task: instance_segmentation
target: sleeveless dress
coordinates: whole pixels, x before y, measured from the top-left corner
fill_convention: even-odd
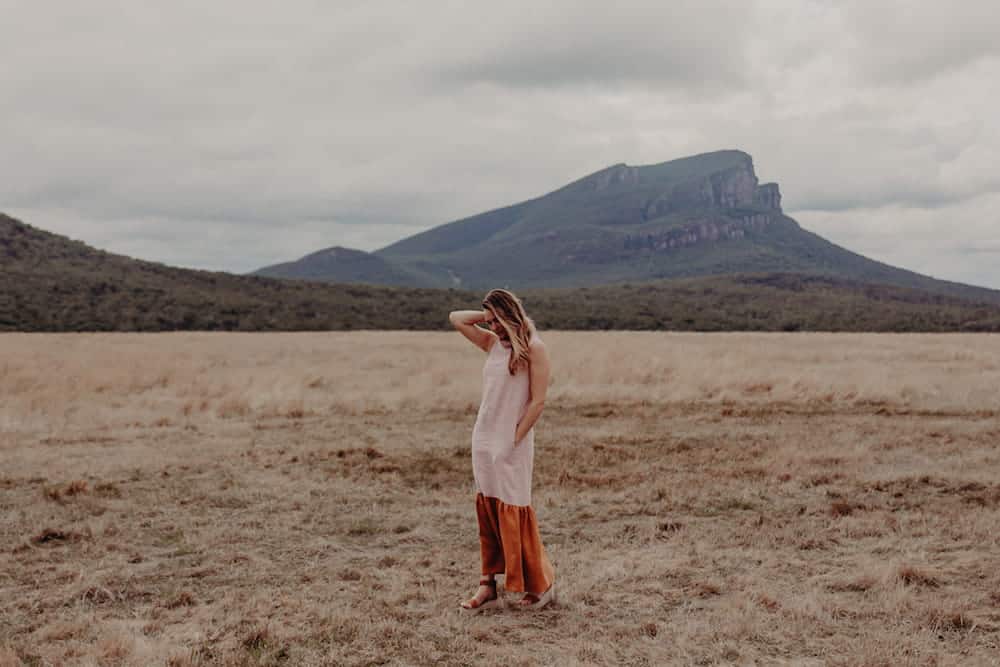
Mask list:
[[[554,571],[542,544],[534,511],[531,505],[531,488],[534,448],[534,427],[515,445],[517,425],[526,412],[530,401],[530,375],[527,367],[521,367],[513,377],[507,367],[512,348],[509,343],[496,339],[491,345],[484,365],[482,398],[472,435],[472,459],[483,574],[505,574],[505,589],[512,591],[539,593],[546,591],[554,580]],[[531,341],[542,340],[533,333]]]

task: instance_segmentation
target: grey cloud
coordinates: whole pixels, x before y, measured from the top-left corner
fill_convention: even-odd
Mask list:
[[[604,3],[561,3],[541,19],[529,15],[524,25],[500,38],[487,39],[466,57],[444,64],[436,74],[438,80],[466,85],[474,83],[490,83],[510,88],[543,88],[594,85],[619,90],[638,84],[697,90],[701,92],[745,86],[747,78],[746,46],[749,33],[745,28],[749,15],[746,5],[676,2],[665,8],[636,10],[627,5],[619,11],[607,13]]]
[[[986,36],[995,25],[988,2],[940,9],[911,5],[906,17],[891,3],[769,2],[644,4],[628,2],[485,3],[309,2],[257,5],[227,1],[156,6],[95,1],[82,6],[21,2],[10,5],[20,24],[0,44],[0,146],[0,210],[19,210],[26,221],[112,250],[181,265],[244,271],[336,244],[373,250],[425,228],[539,195],[612,163],[647,164],[728,146],[752,153],[761,179],[780,182],[787,208],[860,251],[905,234],[934,239],[969,233],[965,246],[979,246],[982,203],[1000,188],[993,163],[1000,144],[995,112],[1000,65]],[[993,270],[951,244],[942,252],[909,245],[913,253],[892,258],[965,276],[975,267],[973,282],[995,281]]]
[[[1000,254],[1000,240],[985,240],[976,245],[966,245],[957,247],[956,250],[960,253],[971,255],[987,254],[992,255]]]
[[[933,3],[916,3],[905,0],[884,0],[880,2],[854,0],[843,5],[846,24],[858,47],[851,50],[851,57],[860,76],[881,82],[911,83],[945,74],[981,59],[1000,56],[1000,42],[996,37],[1000,32],[1000,16],[993,2]]]
[[[904,204],[911,207],[929,209],[940,209],[949,205],[966,201],[975,197],[1000,190],[1000,180],[996,183],[982,186],[973,191],[951,192],[940,189],[924,190],[916,184],[911,188],[883,189],[876,183],[866,191],[861,191],[830,193],[817,193],[810,195],[793,197],[794,209],[789,209],[793,215],[799,212],[819,211],[834,212],[857,210]]]
[[[304,193],[300,196],[284,193],[272,196],[231,188],[228,192],[176,190],[172,194],[168,189],[125,192],[110,197],[108,193],[52,186],[22,196],[8,198],[6,205],[14,209],[34,209],[49,206],[65,209],[70,208],[88,217],[114,221],[126,221],[132,219],[154,219],[184,222],[211,220],[215,224],[235,223],[260,226],[322,222],[339,225],[390,225],[401,228],[423,228],[442,219],[434,214],[441,197],[440,193],[359,193],[351,196],[322,198],[313,193]]]

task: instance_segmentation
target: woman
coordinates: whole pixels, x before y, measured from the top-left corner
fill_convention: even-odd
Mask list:
[[[482,573],[477,594],[460,604],[464,611],[475,612],[502,605],[497,590],[496,574],[505,574],[505,590],[524,593],[517,606],[524,609],[536,609],[544,606],[554,598],[554,571],[541,542],[536,517],[531,504],[531,479],[533,464],[533,427],[543,410],[550,371],[549,358],[544,344],[518,298],[508,290],[494,289],[487,294],[482,304],[484,311],[454,311],[448,316],[455,328],[487,354],[483,372],[483,394],[472,437],[472,456],[476,493],[475,502],[479,527]],[[490,330],[476,326],[483,321]]]

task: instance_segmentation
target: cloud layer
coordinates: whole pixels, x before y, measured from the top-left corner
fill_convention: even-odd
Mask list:
[[[1000,176],[991,159],[1000,151],[1000,127],[994,111],[1000,101],[1000,21],[990,3],[963,2],[960,7],[894,2],[677,2],[651,9],[647,3],[292,2],[255,7],[231,1],[170,3],[157,9],[137,3],[1,2],[5,14],[20,19],[0,45],[0,146],[0,209],[40,226],[109,250],[173,264],[242,272],[336,244],[372,250],[431,226],[538,195],[612,163],[647,164],[719,148],[740,148],[753,154],[760,179],[781,182],[786,209],[806,227],[864,255],[944,278],[1000,287],[997,216]]]

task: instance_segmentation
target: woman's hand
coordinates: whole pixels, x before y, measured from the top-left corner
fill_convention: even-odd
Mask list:
[[[476,325],[485,319],[485,310],[469,310],[467,311],[452,311],[449,315],[449,319],[453,326],[468,339],[484,351],[488,351],[491,340],[491,333]]]

